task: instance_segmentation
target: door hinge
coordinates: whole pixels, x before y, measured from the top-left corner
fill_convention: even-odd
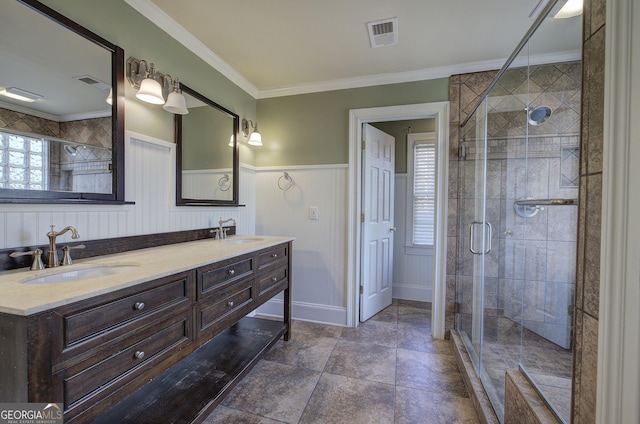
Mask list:
[[[361,285],[360,288],[360,295],[364,294],[364,286]]]
[[[364,150],[365,150],[366,146],[366,144],[365,140],[362,140],[361,145],[361,149]]]
[[[363,212],[361,215],[361,222],[364,223],[365,221],[365,215]]]

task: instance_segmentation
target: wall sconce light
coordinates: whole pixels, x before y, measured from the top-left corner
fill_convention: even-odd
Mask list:
[[[177,78],[173,79],[170,75],[157,72],[153,63],[147,65],[146,61],[130,57],[127,61],[127,68],[126,75],[127,79],[132,86],[138,90],[136,97],[141,100],[153,104],[164,104],[164,109],[171,113],[184,115],[188,113],[185,99],[181,92]],[[165,97],[167,97],[167,101],[165,104]]]
[[[173,91],[168,95],[167,100],[163,107],[163,109],[171,113],[182,115],[188,114],[189,112],[186,106],[186,101],[180,89],[180,85],[177,76],[173,82]],[[170,76],[165,76],[165,80],[168,79],[170,80]]]
[[[244,136],[249,137],[248,144],[255,146],[263,146],[261,135],[258,130],[258,125],[256,121],[255,126],[252,121],[243,118],[242,123],[241,129]],[[250,126],[254,129],[249,138]]]

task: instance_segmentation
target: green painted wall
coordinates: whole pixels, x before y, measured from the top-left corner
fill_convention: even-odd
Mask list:
[[[210,170],[233,168],[233,148],[228,146],[230,138],[233,133],[232,118],[208,106],[199,107],[190,108],[190,112],[182,117],[183,127],[183,155],[182,159],[183,170]]]
[[[407,172],[407,135],[410,133],[416,133],[435,132],[436,120],[432,118],[427,119],[380,122],[370,124],[395,138],[395,174],[402,174]]]
[[[144,17],[122,0],[40,0],[45,4],[89,29],[100,36],[125,49],[125,60],[130,56],[153,62],[160,72],[177,77],[188,86],[242,117],[255,120],[256,114],[256,100]],[[126,129],[153,137],[168,141],[174,141],[174,122],[173,115],[156,106],[138,101],[135,97],[135,90],[125,82],[126,114]],[[241,162],[254,164],[253,150],[243,146],[240,153]]]
[[[257,111],[264,145],[256,154],[256,166],[312,165],[327,164],[343,164],[348,162],[348,140],[349,110],[353,109],[447,101],[449,93],[449,78],[433,80],[308,94],[258,100]]]

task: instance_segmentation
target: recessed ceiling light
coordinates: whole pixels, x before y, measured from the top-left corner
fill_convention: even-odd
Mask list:
[[[0,95],[27,102],[33,102],[43,98],[43,96],[18,88],[14,87],[10,87],[8,88],[4,88],[0,89]]]
[[[568,18],[580,15],[583,11],[583,0],[567,0],[567,1],[557,14],[553,17],[557,19]]]

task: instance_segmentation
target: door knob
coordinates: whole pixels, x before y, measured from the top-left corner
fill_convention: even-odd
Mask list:
[[[391,232],[395,232],[396,231],[396,227],[390,227],[389,231]]]

